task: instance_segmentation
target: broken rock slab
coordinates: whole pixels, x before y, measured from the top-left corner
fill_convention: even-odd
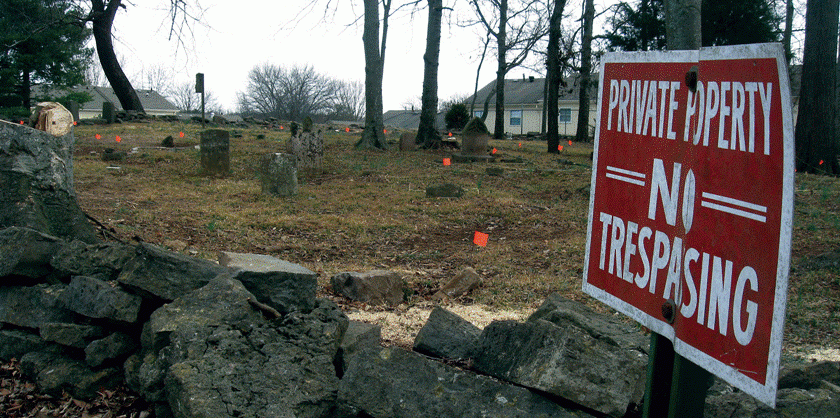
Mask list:
[[[639,382],[645,380],[647,357],[641,353],[623,349],[617,345],[592,337],[588,332],[572,324],[561,326],[542,320],[536,320],[523,323],[515,321],[496,321],[487,326],[481,334],[474,365],[477,371],[516,384],[548,393],[614,417],[622,417],[631,404]]]
[[[213,262],[194,258],[166,250],[155,245],[144,243],[137,245],[134,257],[127,263],[118,277],[119,283],[146,297],[158,298],[167,301],[171,301],[202,287],[220,274],[227,273],[230,269]]]
[[[56,237],[48,235],[30,228],[18,227],[11,227],[0,230],[0,273],[0,285],[19,284],[36,284],[52,271],[50,261],[54,253],[64,245],[63,241]],[[24,278],[31,280],[22,280]]]
[[[416,353],[395,347],[366,349],[351,356],[348,369],[340,382],[339,403],[358,416],[368,416],[376,418],[433,418],[448,417],[471,418],[487,417],[502,418],[556,418],[583,417],[588,415],[567,409],[522,387],[502,383],[494,379],[450,366],[426,358]]]
[[[60,353],[43,351],[29,352],[21,358],[21,368],[24,375],[33,379],[41,391],[57,396],[61,396],[62,391],[66,391],[74,397],[81,399],[91,399],[96,397],[98,390],[103,387],[109,388],[117,386],[123,377],[120,369],[112,368],[97,370],[92,370],[83,363]]]
[[[354,272],[343,272],[331,277],[331,285],[334,292],[351,300],[377,305],[385,304],[396,305],[402,302],[404,297],[404,282],[398,273],[382,270],[375,270],[364,273]]]
[[[195,291],[178,298],[153,313],[143,332],[143,353],[126,361],[127,380],[152,402],[168,403],[174,417],[219,416],[330,417],[335,406],[338,379],[333,361],[347,326],[347,318],[335,305],[319,299],[310,313],[294,312],[272,321],[267,320],[247,300],[253,296],[239,281],[223,274]]]
[[[64,308],[59,299],[62,292],[66,290],[66,285],[38,285],[29,287],[0,287],[0,322],[28,328],[40,328],[43,324],[59,322],[72,323],[76,314]]]
[[[366,323],[357,321],[349,321],[348,327],[340,344],[335,363],[339,371],[339,377],[342,376],[348,365],[349,356],[364,349],[379,347],[381,336],[381,327],[376,325]]]
[[[414,351],[435,357],[450,359],[465,359],[470,358],[475,354],[479,338],[481,334],[481,329],[451,312],[437,305],[432,311],[426,323],[418,333],[413,346]]]
[[[136,323],[142,302],[142,298],[124,291],[118,287],[107,282],[94,278],[83,276],[75,276],[62,294],[59,299],[67,309],[90,318],[103,318],[130,323]]]
[[[454,299],[466,294],[477,288],[481,285],[481,278],[475,270],[469,267],[465,267],[461,272],[448,282],[437,292],[433,295],[433,299],[440,301],[447,298]]]
[[[649,348],[649,337],[641,333],[639,328],[632,323],[621,320],[627,317],[617,317],[599,313],[580,303],[563,297],[558,292],[550,295],[546,300],[527,320],[531,322],[542,319],[560,326],[572,324],[586,331],[593,337],[607,342],[628,350],[637,350],[647,354]]]
[[[232,277],[240,282],[260,301],[272,307],[282,314],[298,310],[306,312],[313,310],[315,302],[317,283],[317,274],[302,266],[267,255],[221,252],[219,256],[219,264],[233,269]]]

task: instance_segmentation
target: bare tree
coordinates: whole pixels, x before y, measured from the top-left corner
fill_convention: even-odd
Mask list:
[[[121,67],[114,50],[113,43],[112,28],[116,14],[120,7],[125,7],[120,0],[107,0],[107,4],[102,0],[91,0],[90,12],[87,18],[92,24],[97,53],[105,75],[119,100],[123,109],[129,111],[145,112],[140,99]]]
[[[509,71],[523,63],[534,46],[546,32],[545,18],[538,8],[539,2],[535,0],[515,0],[514,8],[509,8],[509,0],[470,0],[478,18],[477,22],[483,26],[489,35],[496,39],[497,61],[495,92],[496,96],[494,130],[494,138],[502,138],[504,134],[504,78]],[[512,59],[508,59],[509,52],[513,54]]]
[[[175,87],[173,84],[174,74],[172,70],[160,64],[148,65],[150,66],[143,65],[138,74],[136,74],[131,78],[132,84],[140,87],[138,88],[153,90],[160,93],[165,96],[170,94]]]
[[[364,18],[363,41],[366,67],[365,72],[365,93],[366,99],[365,128],[360,139],[355,145],[357,149],[386,149],[384,132],[382,87],[388,26],[388,21],[392,0],[381,0],[383,8],[383,18],[381,24],[381,39],[380,37],[379,0],[364,0]]]
[[[837,135],[837,102],[836,87],[838,28],[840,0],[808,0],[806,14],[806,26],[799,108],[795,132],[796,164],[797,170],[814,173],[840,174],[840,163],[838,159],[840,152]]]
[[[429,18],[428,16],[426,50],[424,56],[424,77],[422,93],[422,106],[416,142],[426,149],[438,149],[441,144],[441,137],[435,125],[438,106],[438,74],[443,6],[442,0],[428,0]]]
[[[561,23],[563,11],[565,7],[566,0],[554,0],[553,7],[550,18],[549,25],[549,34],[547,54],[546,98],[545,102],[547,129],[547,153],[559,153],[559,90],[561,79],[560,56],[560,39],[562,30]]]
[[[186,82],[177,85],[170,91],[167,97],[180,109],[186,111],[192,111],[198,108],[200,111],[200,99],[196,93],[194,84],[190,82]]]
[[[785,57],[789,65],[792,57],[791,41],[792,37],[792,27],[793,23],[794,11],[793,0],[785,0],[785,28],[783,34],[783,44],[785,52]]]
[[[333,101],[331,115],[332,119],[359,121],[365,118],[365,94],[364,85],[361,81],[356,80],[352,81],[344,81],[338,82]]]
[[[589,120],[590,92],[592,65],[592,56],[593,26],[595,11],[594,0],[584,0],[583,27],[581,55],[581,62],[579,82],[579,108],[577,125],[576,140],[580,142],[588,140],[589,134]]]

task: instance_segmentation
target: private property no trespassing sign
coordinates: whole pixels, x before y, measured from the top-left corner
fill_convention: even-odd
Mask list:
[[[769,405],[775,405],[787,293],[793,206],[794,152],[790,92],[783,50],[780,44],[759,44],[684,51],[607,54],[600,67],[599,119],[596,136],[583,290],[673,342],[677,353]]]

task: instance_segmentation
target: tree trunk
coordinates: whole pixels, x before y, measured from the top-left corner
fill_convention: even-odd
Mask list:
[[[560,76],[559,45],[560,37],[562,33],[561,23],[563,9],[565,4],[565,0],[555,0],[554,7],[549,24],[549,34],[547,56],[547,70],[546,83],[547,89],[545,105],[546,109],[547,131],[546,136],[548,153],[559,153],[559,94]]]
[[[785,57],[789,66],[792,57],[791,44],[792,32],[792,28],[794,13],[793,0],[786,0],[785,25],[783,36],[783,44],[785,53]]]
[[[136,92],[120,66],[113,47],[111,31],[116,13],[121,4],[121,0],[108,0],[107,8],[102,0],[91,0],[92,6],[92,18],[93,34],[97,52],[103,71],[120,103],[124,110],[130,111],[145,112]]]
[[[701,46],[701,0],[666,0],[666,41],[668,50],[698,50]]]
[[[504,112],[505,106],[504,99],[505,76],[508,69],[506,60],[507,46],[506,42],[507,32],[507,24],[508,0],[501,0],[499,3],[499,29],[497,35],[498,64],[496,73],[497,77],[495,89],[496,95],[494,131],[493,136],[496,140],[503,138],[505,134],[504,125]]]
[[[427,43],[424,58],[424,76],[422,96],[422,106],[416,143],[422,143],[422,147],[428,149],[438,149],[441,144],[441,138],[435,126],[438,103],[438,75],[443,5],[442,0],[428,0],[429,14],[427,29]]]
[[[474,92],[472,102],[470,108],[470,120],[474,116],[475,104],[476,104],[478,88],[480,73],[486,54],[487,48],[490,41],[489,35],[485,40],[481,57],[476,72],[476,78],[474,88]],[[482,122],[484,119],[482,117]],[[486,108],[485,111],[486,114]]]
[[[379,19],[379,0],[364,0],[364,19],[363,40],[366,66],[365,71],[365,97],[366,105],[365,128],[360,139],[355,145],[357,149],[386,149],[385,143],[382,98],[382,83],[384,64],[384,45],[385,37],[383,33],[383,44],[380,50],[379,37],[380,24]],[[388,12],[386,7],[385,17],[387,23]]]
[[[806,24],[799,108],[795,131],[796,165],[797,171],[816,173],[840,174],[838,155],[840,149],[838,145],[836,119],[837,106],[836,99],[836,72],[839,10],[840,0],[808,0],[806,12]]]
[[[24,69],[22,73],[21,93],[22,103],[22,107],[28,110],[32,107],[31,104],[31,73],[28,69]]]
[[[579,83],[579,110],[577,124],[576,141],[581,142],[587,141],[589,136],[589,127],[590,95],[589,87],[591,83],[591,56],[593,35],[594,7],[594,0],[586,0],[583,18],[583,27],[580,76]]]

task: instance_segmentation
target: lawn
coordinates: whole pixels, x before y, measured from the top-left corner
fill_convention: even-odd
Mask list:
[[[523,317],[538,307],[549,293],[557,292],[603,311],[609,309],[580,292],[585,250],[592,144],[565,143],[562,155],[546,153],[544,141],[512,140],[490,141],[503,162],[443,165],[441,160],[452,151],[398,151],[399,133],[388,132],[388,140],[394,144],[388,152],[361,152],[353,149],[359,133],[326,130],[323,170],[299,173],[300,193],[289,198],[263,196],[255,169],[262,154],[284,151],[289,130],[263,127],[231,128],[231,174],[224,178],[201,177],[198,145],[200,124],[155,122],[76,127],[75,171],[76,189],[81,207],[123,241],[141,240],[200,257],[216,260],[218,250],[267,254],[302,265],[319,274],[320,294],[329,295],[329,278],[338,272],[386,269],[399,272],[409,285],[405,304],[395,308],[347,307],[352,310],[373,310],[396,317],[411,316],[412,309],[428,312],[430,295],[465,267],[473,267],[484,279],[482,287],[449,305],[464,310],[479,309],[484,317]],[[840,360],[840,178],[797,174],[794,230],[785,353],[789,357],[812,355],[816,350]],[[462,198],[426,198],[426,186],[451,182],[466,190]],[[129,153],[124,161],[102,161],[101,155],[106,147]],[[486,248],[473,244],[474,231],[490,234]],[[175,137],[176,149],[162,149],[158,146],[167,135]],[[502,176],[487,175],[487,166],[503,168]]]

